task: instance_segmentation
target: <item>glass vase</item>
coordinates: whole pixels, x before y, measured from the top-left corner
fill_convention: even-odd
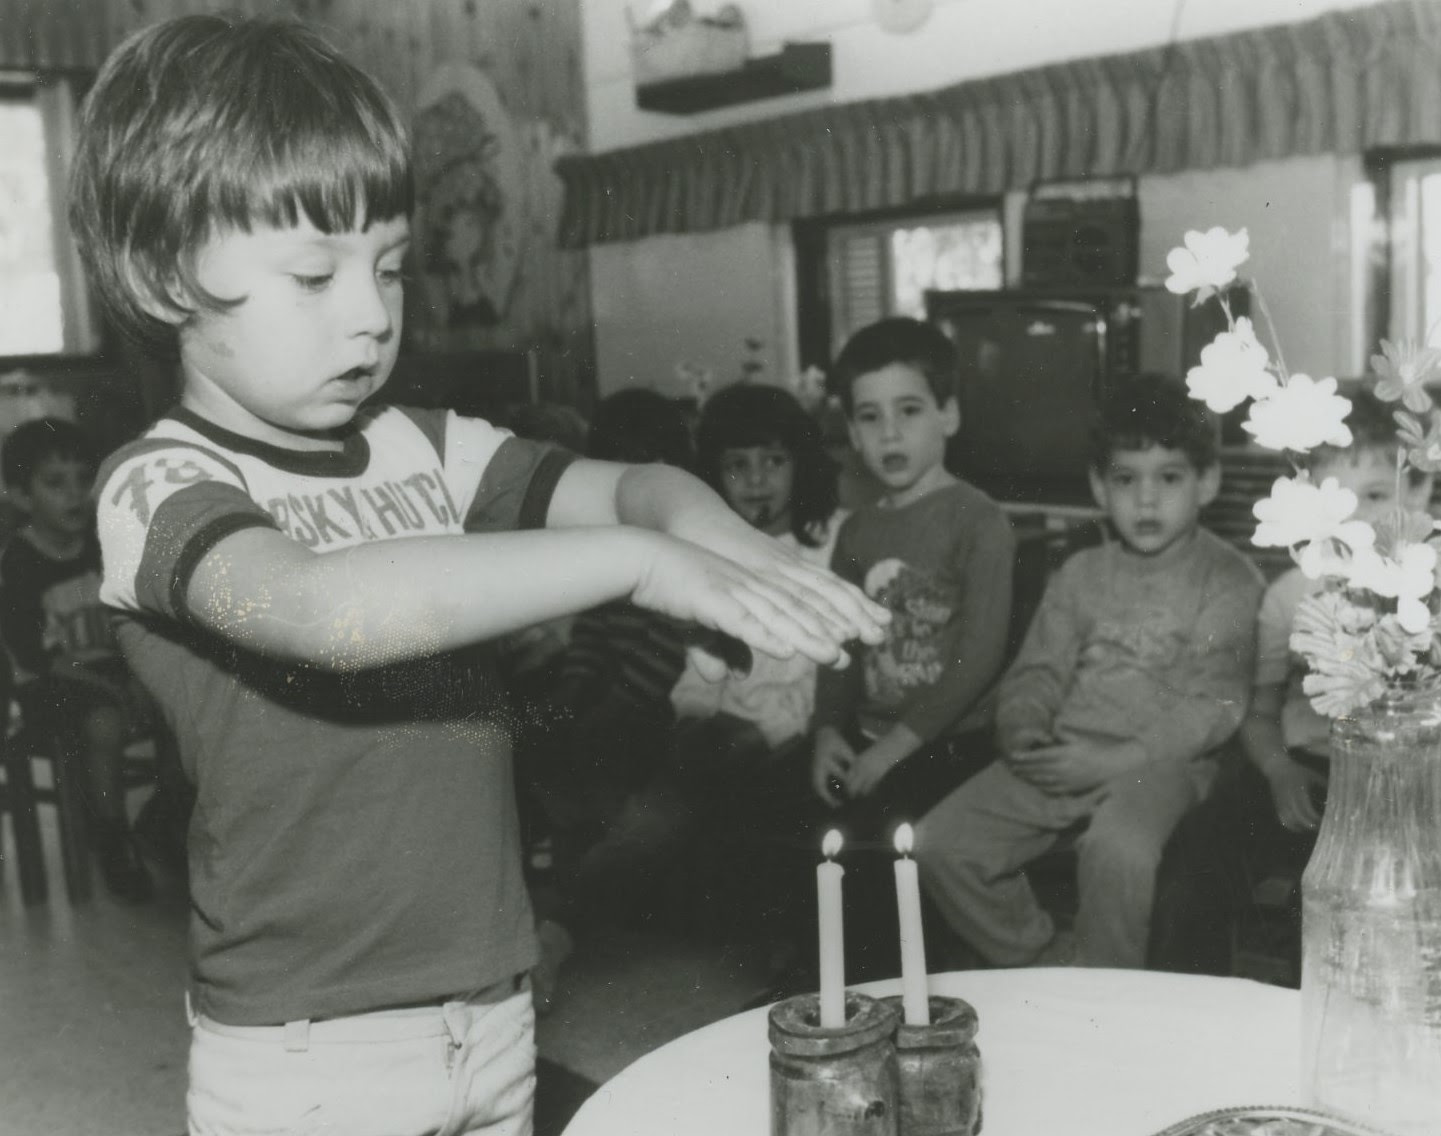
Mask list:
[[[1303,876],[1302,978],[1303,1088],[1311,1105],[1401,1136],[1435,1136],[1441,1123],[1441,702],[1433,693],[1392,691],[1366,709],[1333,722],[1330,787],[1316,846]]]

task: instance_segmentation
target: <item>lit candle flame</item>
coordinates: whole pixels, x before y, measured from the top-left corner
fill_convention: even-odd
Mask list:
[[[833,859],[840,851],[844,842],[839,831],[832,829],[825,834],[822,845],[822,851],[827,859]]]
[[[902,823],[895,832],[894,843],[896,850],[901,856],[909,856],[913,846],[914,835],[912,826],[908,823]]]

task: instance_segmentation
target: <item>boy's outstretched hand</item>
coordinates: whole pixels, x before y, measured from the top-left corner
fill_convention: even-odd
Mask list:
[[[676,533],[684,540],[731,562],[754,577],[766,599],[792,620],[806,628],[808,632],[834,645],[824,658],[797,642],[795,648],[821,664],[845,666],[847,657],[839,646],[852,639],[874,644],[882,641],[891,616],[888,610],[867,597],[861,590],[827,570],[806,561],[779,541],[759,531],[728,510],[723,515],[708,515],[703,525],[687,525]],[[778,653],[741,635],[737,635],[752,646],[773,655]]]
[[[631,598],[636,604],[737,638],[752,648],[782,659],[799,653],[822,665],[845,666],[849,659],[841,645],[852,638],[877,643],[883,636],[888,613],[848,584],[824,570],[805,564],[776,542],[757,533],[756,540],[732,541],[735,556],[723,555],[684,540],[656,535]]]

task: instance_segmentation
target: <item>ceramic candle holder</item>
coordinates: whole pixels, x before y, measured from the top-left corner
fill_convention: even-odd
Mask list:
[[[820,1026],[818,994],[798,995],[775,1004],[769,1013],[771,1108],[771,1136],[898,1136],[899,1104],[899,1076],[894,1038],[898,1020],[897,1011],[877,1000],[851,991],[846,992],[846,1024],[833,1029]]]
[[[930,1025],[905,1025],[901,1016],[902,1000],[898,996],[881,999],[894,1011],[898,1024],[895,1038],[900,1088],[900,1119],[897,1136],[973,1136],[981,1130],[980,1054],[975,1041],[979,1020],[973,1007],[959,998],[932,995],[928,998]]]

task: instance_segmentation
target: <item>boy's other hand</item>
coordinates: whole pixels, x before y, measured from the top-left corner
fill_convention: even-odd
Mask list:
[[[850,662],[841,644],[851,636],[797,596],[797,589],[773,573],[761,571],[683,540],[647,533],[648,538],[636,585],[629,596],[636,605],[734,637],[751,648],[779,658],[789,658],[799,653],[822,665],[845,667]]]
[[[812,785],[818,796],[832,808],[838,808],[845,801],[842,789],[849,771],[856,759],[855,751],[841,733],[834,728],[822,726],[816,733],[812,762]]]
[[[827,570],[807,562],[789,548],[731,514],[725,520],[696,531],[685,531],[684,538],[749,569],[785,594],[793,606],[821,621],[838,644],[855,639],[871,644],[883,642],[891,616],[889,610],[867,597],[861,590]]]
[[[1010,753],[1008,759],[1010,767],[1017,776],[1044,792],[1053,795],[1074,795],[1095,789],[1117,773],[1112,753],[1102,748],[1075,742],[1066,742]]]
[[[1023,753],[1054,744],[1056,740],[1048,728],[1037,726],[1022,726],[1011,731],[1004,743],[1004,749],[1007,754]]]
[[[721,683],[733,677],[743,678],[749,675],[753,667],[753,653],[746,644],[731,636],[693,626],[685,635],[687,659],[701,677],[710,683]]]
[[[877,741],[857,755],[851,765],[849,774],[846,778],[845,785],[848,796],[852,798],[863,797],[872,792],[881,781],[902,759],[902,755],[891,746],[886,745],[883,741]]]
[[[1265,771],[1278,818],[1283,827],[1291,831],[1307,831],[1316,829],[1321,819],[1321,812],[1317,805],[1318,794],[1325,787],[1326,779],[1320,773],[1288,757],[1269,764]]]

